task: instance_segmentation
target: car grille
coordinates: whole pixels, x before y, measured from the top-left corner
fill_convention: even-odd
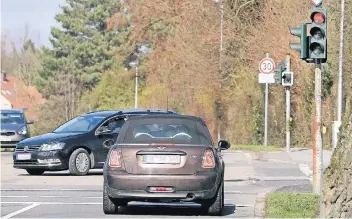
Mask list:
[[[22,160],[17,160],[13,162],[15,163],[13,164],[18,165],[34,165],[39,163],[35,160],[28,160],[20,161]]]
[[[1,132],[0,135],[3,136],[12,136],[16,134],[15,132]]]
[[[35,151],[39,150],[40,146],[26,146],[20,148],[16,147],[15,151],[18,152],[25,151],[25,149],[24,151],[25,147],[29,147],[28,148],[26,151],[31,152],[31,151]]]

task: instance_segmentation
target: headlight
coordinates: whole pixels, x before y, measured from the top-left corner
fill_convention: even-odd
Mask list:
[[[42,151],[60,150],[61,149],[64,147],[65,143],[61,142],[50,142],[52,143],[47,143],[42,145],[40,149]]]
[[[18,130],[17,133],[21,135],[26,135],[27,133],[27,128],[28,127],[24,126]]]

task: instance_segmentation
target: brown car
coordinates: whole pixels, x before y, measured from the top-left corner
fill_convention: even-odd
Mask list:
[[[139,116],[128,119],[122,128],[115,144],[111,147],[104,166],[103,210],[105,214],[119,213],[118,206],[125,206],[131,201],[168,202],[191,202],[200,203],[203,212],[212,215],[221,215],[224,204],[224,172],[225,166],[220,152],[229,148],[230,144],[226,141],[220,141],[216,147],[205,123],[201,118],[192,116],[174,115],[149,115],[145,116]]]

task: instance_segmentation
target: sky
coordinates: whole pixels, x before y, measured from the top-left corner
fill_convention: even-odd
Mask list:
[[[65,4],[65,0],[1,0],[1,34],[2,38],[5,32],[10,38],[16,42],[16,45],[20,44],[21,40],[25,34],[27,25],[28,29],[28,36],[35,42],[36,46],[46,45],[47,46],[51,46],[49,39],[50,34],[51,26],[61,27],[55,20],[55,15],[61,12],[61,8],[58,6]]]

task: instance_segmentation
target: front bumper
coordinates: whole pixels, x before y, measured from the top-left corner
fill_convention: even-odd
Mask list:
[[[117,173],[112,171],[106,175],[107,189],[108,194],[111,198],[124,199],[130,201],[169,201],[190,201],[205,200],[213,198],[217,193],[218,187],[222,178],[220,173],[212,172],[199,172],[195,175],[134,175]],[[150,187],[169,187],[173,189],[173,192],[151,192]]]
[[[68,164],[62,152],[58,151],[35,151],[27,152],[19,151],[15,151],[13,154],[13,159],[14,163],[13,166],[14,168],[23,169],[33,169],[54,170],[64,170],[68,169]],[[21,155],[22,154],[30,154],[30,159],[22,160],[24,159],[18,159],[17,155]]]
[[[16,145],[22,140],[26,138],[26,136],[24,135],[19,135],[5,136],[1,135],[0,144],[2,149],[3,148],[16,148]]]

